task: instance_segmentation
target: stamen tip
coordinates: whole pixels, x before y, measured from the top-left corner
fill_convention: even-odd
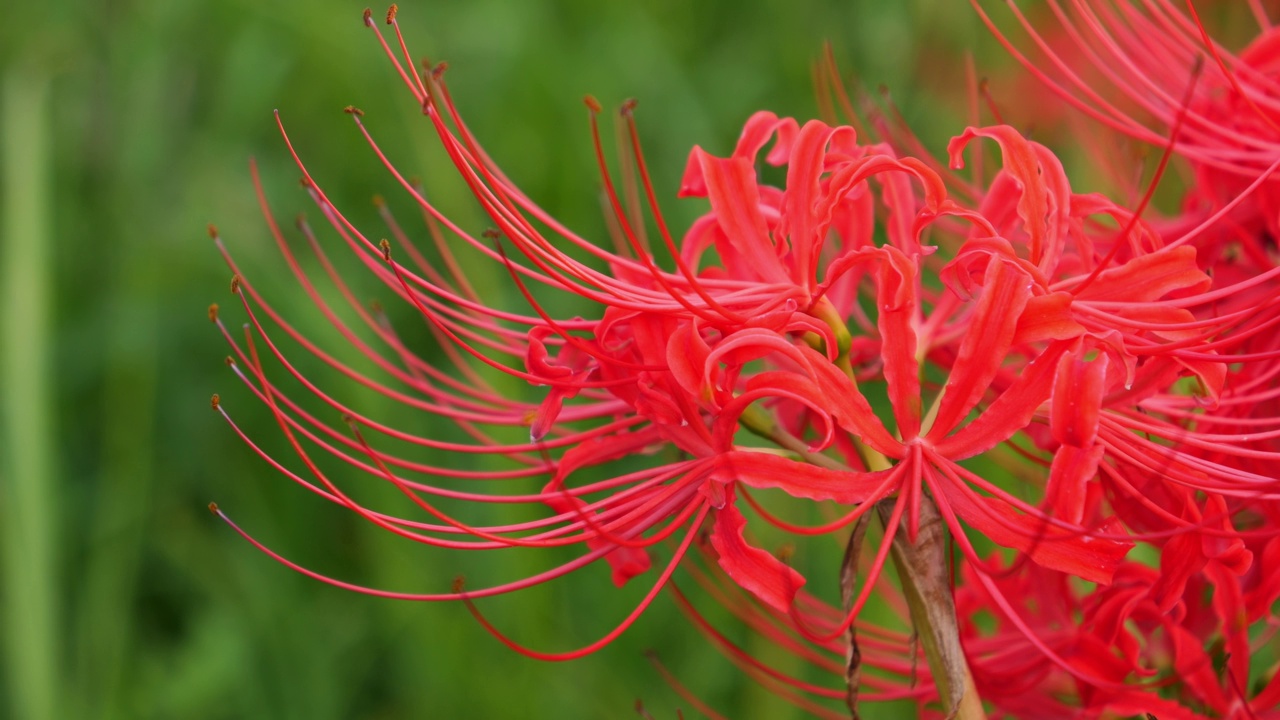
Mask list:
[[[344,108],[344,112],[348,114],[352,115],[356,117],[362,117],[364,114],[362,110],[358,108],[353,105],[349,105]]]
[[[211,502],[208,504],[208,508],[212,514],[217,515],[221,515],[221,512],[216,502]]]
[[[619,112],[622,117],[632,117],[638,102],[635,98],[629,98],[622,103]]]
[[[379,247],[386,262],[391,262],[391,245],[387,239],[384,238],[379,241]]]
[[[365,8],[363,12],[363,23],[367,26],[372,27],[372,12],[370,8]]]
[[[460,575],[455,577],[452,584],[452,592],[457,593],[461,593],[465,585],[465,576]]]
[[[794,545],[790,543],[786,543],[779,547],[775,553],[776,558],[785,564],[790,565],[793,557],[795,555],[796,549]]]
[[[211,239],[215,240],[219,240],[219,232],[214,224],[211,223],[207,225],[207,231]]]
[[[218,319],[219,305],[216,303],[211,303],[208,308],[208,315],[210,322],[216,323]]]
[[[372,198],[372,202],[375,207],[379,209],[386,207],[386,202],[384,198],[379,194],[375,194]]]
[[[386,24],[390,25],[395,21],[398,10],[398,6],[393,3],[388,9],[386,15]]]
[[[545,417],[540,417],[534,414],[526,419],[530,424],[530,443],[539,443],[547,434],[550,428],[549,423],[547,423]]]
[[[593,95],[588,95],[584,97],[584,102],[589,109],[593,114],[602,112],[602,107],[598,100]]]
[[[231,280],[230,287],[232,294],[239,294],[241,289],[242,282],[243,282],[242,278],[239,274],[235,274]]]
[[[215,393],[211,397],[210,405],[213,410],[218,410],[220,406],[220,398],[219,394]]]

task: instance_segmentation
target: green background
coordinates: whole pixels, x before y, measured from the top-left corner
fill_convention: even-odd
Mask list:
[[[103,0],[6,6],[0,33],[1,228],[0,533],[3,606],[0,716],[15,718],[546,718],[629,717],[637,697],[659,718],[690,710],[641,656],[650,647],[695,691],[730,718],[787,718],[800,714],[747,681],[690,629],[665,596],[621,641],[594,656],[565,665],[530,661],[499,646],[459,606],[400,603],[344,592],[296,575],[254,550],[205,510],[211,500],[284,554],[337,577],[400,590],[442,591],[465,563],[488,563],[488,556],[454,558],[400,541],[301,490],[256,459],[207,404],[215,391],[254,437],[282,451],[275,423],[224,367],[225,344],[204,316],[210,301],[229,305],[228,272],[204,232],[215,222],[247,273],[299,325],[322,334],[323,321],[292,282],[257,210],[247,167],[257,157],[270,199],[282,219],[310,210],[270,113],[279,108],[300,151],[331,197],[361,225],[378,222],[368,198],[396,190],[341,110],[350,103],[362,107],[374,132],[409,174],[447,174],[426,126],[359,17],[363,6],[342,1],[186,2]],[[725,154],[749,113],[764,108],[806,119],[816,114],[808,68],[826,40],[869,87],[885,84],[934,149],[960,128],[962,50],[975,47],[984,63],[1002,59],[962,1],[824,2],[480,0],[402,4],[400,18],[415,53],[450,61],[450,87],[475,134],[527,193],[585,235],[606,241],[582,95],[592,93],[610,108],[633,96],[652,172],[674,228],[683,227],[703,206],[673,199],[683,163],[694,143]],[[575,582],[490,603],[495,618],[534,648],[562,649],[589,642],[619,619],[637,593],[613,591],[603,569],[592,568]],[[440,202],[473,230],[484,224],[454,185]],[[433,427],[430,419],[383,403],[376,412],[402,427]],[[544,564],[521,560],[475,572],[516,577]],[[348,276],[365,272],[339,253]],[[243,314],[225,311],[233,329]]]

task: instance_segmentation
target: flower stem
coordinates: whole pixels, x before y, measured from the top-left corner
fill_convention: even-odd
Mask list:
[[[883,501],[876,507],[887,533],[893,532],[891,555],[910,611],[913,626],[922,646],[940,699],[950,718],[961,720],[986,720],[985,711],[969,670],[960,640],[958,622],[947,570],[947,529],[933,500],[923,493],[920,500],[920,523],[916,539],[912,543],[904,527],[888,528],[891,501]]]
[[[960,641],[958,623],[947,570],[947,529],[933,500],[927,494],[921,493],[919,530],[913,543],[903,528],[887,528],[891,506],[884,501],[876,507],[887,534],[892,533],[891,555],[910,609],[912,623],[921,642],[942,703],[948,710],[948,717],[958,720],[986,720],[986,714],[969,670]],[[744,428],[815,465],[836,470],[850,470],[848,466],[832,457],[810,451],[805,442],[784,430],[763,413],[745,413],[740,420]],[[868,470],[884,470],[893,466],[888,458],[854,438],[854,443]],[[857,673],[850,675],[856,683]]]

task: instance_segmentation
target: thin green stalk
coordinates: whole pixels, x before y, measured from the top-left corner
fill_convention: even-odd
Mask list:
[[[47,227],[49,171],[47,77],[34,67],[13,66],[5,75],[0,93],[0,132],[3,136],[3,234],[0,238],[0,334],[0,419],[0,541],[3,545],[4,648],[10,711],[22,720],[52,720],[58,716],[59,598],[56,574],[58,516],[55,507],[50,335],[50,303],[52,280],[51,244]]]

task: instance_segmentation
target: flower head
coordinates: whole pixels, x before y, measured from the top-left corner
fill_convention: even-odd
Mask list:
[[[755,113],[727,157],[693,148],[679,190],[708,210],[678,237],[664,219],[644,161],[632,103],[619,113],[635,175],[619,194],[599,138],[597,102],[586,103],[615,240],[612,249],[578,236],[515,186],[470,133],[448,91],[443,66],[415,70],[392,8],[393,43],[364,18],[491,227],[475,233],[449,217],[385,156],[358,109],[347,110],[358,131],[422,215],[439,261],[429,261],[383,200],[377,203],[391,239],[367,235],[332,203],[292,147],[305,189],[347,252],[428,327],[444,363],[418,355],[382,309],[361,306],[310,223],[297,225],[345,308],[317,287],[261,198],[271,232],[307,296],[360,360],[348,364],[295,327],[237,267],[219,239],[248,323],[240,339],[211,311],[232,349],[231,369],[272,414],[297,460],[285,463],[258,447],[219,400],[214,406],[265,461],[305,488],[408,540],[443,550],[570,549],[575,555],[536,574],[493,585],[419,594],[361,588],[302,568],[235,529],[274,558],[315,578],[372,594],[415,600],[462,600],[503,643],[534,657],[562,660],[593,652],[621,634],[666,586],[708,636],[751,673],[808,693],[723,640],[671,581],[680,565],[751,627],[825,668],[833,648],[856,654],[864,632],[867,685],[886,697],[910,697],[951,708],[974,687],[1009,712],[1129,709],[1131,685],[1169,657],[1150,634],[1157,625],[1181,643],[1184,616],[1212,626],[1236,657],[1231,672],[1248,676],[1246,624],[1261,621],[1280,589],[1254,562],[1277,553],[1276,534],[1262,528],[1275,515],[1277,446],[1275,267],[1251,273],[1238,264],[1205,263],[1203,236],[1220,232],[1232,199],[1168,223],[1143,220],[1151,192],[1132,206],[1075,190],[1055,152],[1003,124],[967,128],[950,142],[949,166],[840,124]],[[611,632],[573,651],[546,652],[524,648],[493,625],[473,602],[561,577],[599,561],[607,562],[613,583],[644,582],[649,589]],[[893,555],[901,586],[886,593],[931,633],[933,683],[902,687],[918,652],[858,621]],[[793,538],[849,533],[840,605],[813,596],[800,569],[808,546],[772,553],[761,539],[779,531]],[[429,419],[412,431],[378,421],[311,378],[315,362]],[[406,518],[368,506],[335,474],[331,460],[392,487],[416,514]],[[503,273],[524,304],[503,308],[465,272],[477,258]],[[1001,155],[1000,170],[990,179],[960,175],[976,141],[990,141]],[[1177,649],[1174,663],[1205,703],[1234,712],[1188,664],[1194,652]],[[494,459],[487,469],[416,461],[416,447]],[[1158,178],[1191,118],[1208,117],[1195,101],[1179,105]],[[1203,144],[1186,157],[1218,173],[1221,147]],[[873,515],[884,525],[880,545],[862,558],[862,534]],[[958,587],[947,588],[945,539],[959,550]],[[806,521],[789,518],[768,499],[783,496],[807,508]],[[844,696],[852,708],[861,665],[846,660]],[[955,608],[993,612],[996,631],[955,615]],[[1128,557],[1138,543],[1160,555],[1158,571]],[[580,302],[577,317],[552,312],[551,293]],[[1194,601],[1204,582],[1218,589],[1210,612]],[[504,390],[515,382],[539,389],[531,402]],[[768,182],[759,161],[785,169],[781,185]],[[299,390],[326,407],[331,423],[298,397]],[[1223,182],[1206,169],[1197,181],[1221,191]],[[1034,658],[1013,658],[1007,647],[1033,649]],[[1043,682],[1008,684],[1020,672]]]

